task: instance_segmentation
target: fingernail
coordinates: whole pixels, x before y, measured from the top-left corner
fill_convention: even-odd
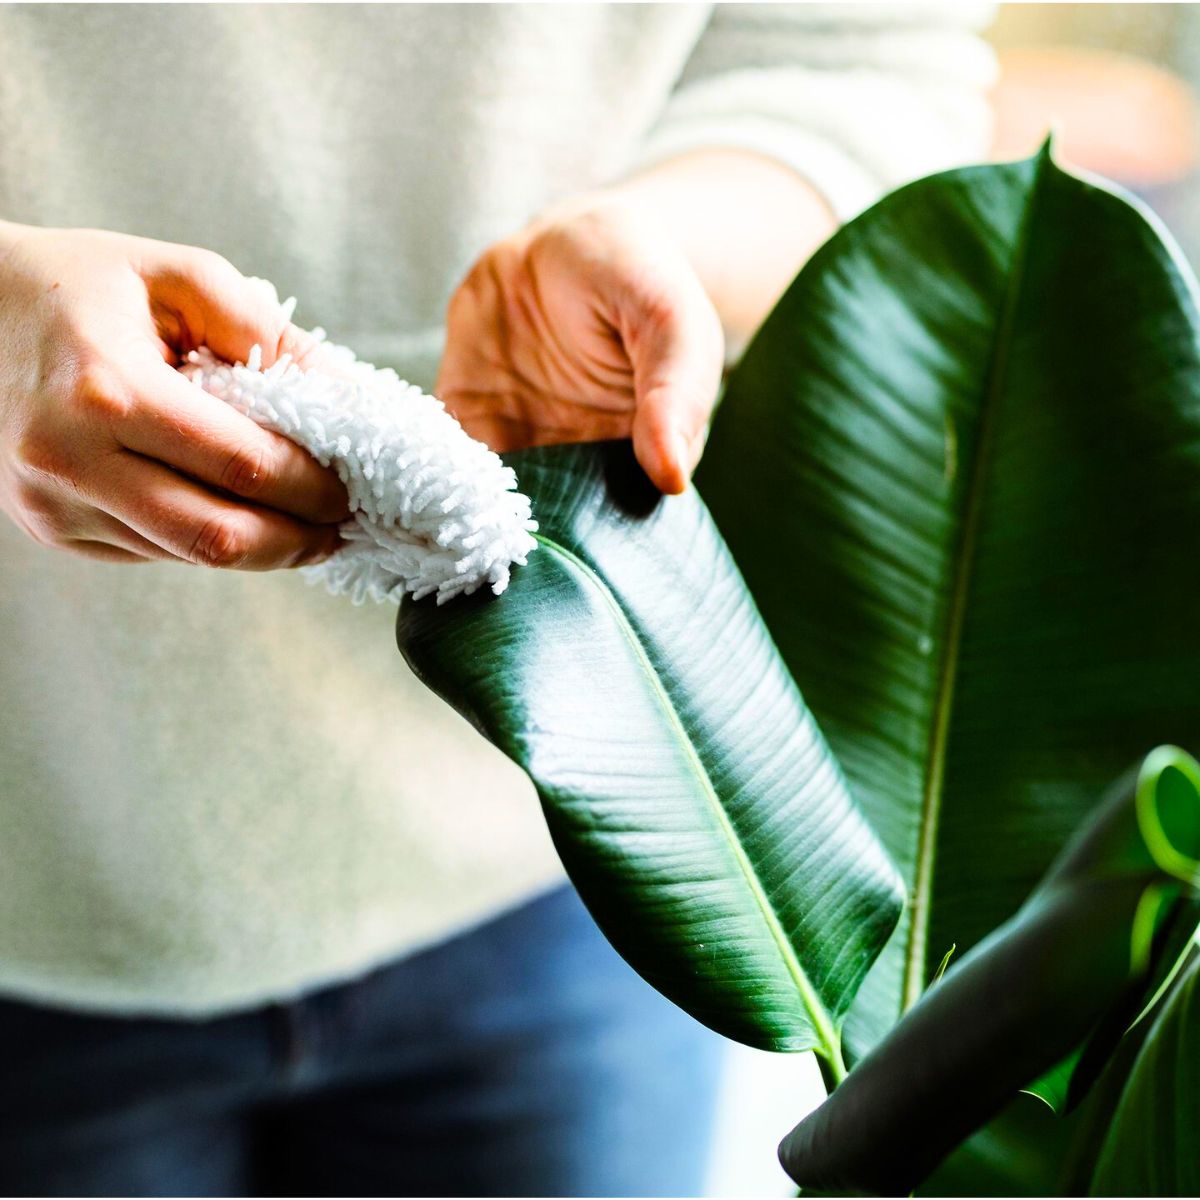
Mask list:
[[[692,458],[691,441],[682,435],[676,435],[675,441],[676,451],[676,460],[681,476],[685,482],[689,479],[694,465]]]

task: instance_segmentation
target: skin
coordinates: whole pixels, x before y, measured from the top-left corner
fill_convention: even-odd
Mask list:
[[[169,559],[213,567],[259,570],[310,564],[335,551],[347,500],[338,480],[297,447],[196,389],[173,369],[190,350],[204,343],[225,360],[242,361],[257,342],[268,365],[283,353],[320,370],[320,349],[284,316],[270,292],[209,251],[101,231],[43,229],[0,222],[0,508],[37,542],[74,553],[127,563]],[[447,312],[447,344],[436,392],[471,433],[502,451],[535,444],[630,437],[643,468],[664,493],[683,491],[699,456],[725,358],[725,339],[740,343],[761,321],[800,265],[835,226],[817,193],[789,170],[754,155],[712,150],[679,158],[612,188],[559,205],[484,253],[455,292]]]
[[[285,351],[303,359],[312,342],[285,321],[276,300],[210,252],[111,233],[4,226],[0,234],[0,505],[28,535],[43,544],[98,558],[130,563],[171,558],[214,567],[265,569],[315,562],[338,547],[337,521],[347,514],[346,496],[338,480],[295,446],[197,389],[173,369],[180,356],[203,342],[227,359],[243,359],[257,341],[270,361]]]
[[[706,151],[677,158],[616,187],[557,206],[514,236],[495,244],[478,260],[451,300],[447,317],[447,344],[435,391],[471,434],[501,451],[537,444],[631,437],[639,463],[662,492],[683,492],[700,455],[725,360],[726,339],[739,350],[808,257],[835,230],[835,219],[818,194],[792,171],[767,159],[739,151]]]

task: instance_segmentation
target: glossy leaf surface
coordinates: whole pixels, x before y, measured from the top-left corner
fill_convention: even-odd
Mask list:
[[[1047,152],[1027,162],[971,168],[931,177],[894,193],[841,230],[810,262],[777,307],[730,380],[697,482],[736,557],[774,638],[913,896],[908,915],[866,983],[845,1028],[852,1051],[868,1049],[924,991],[946,949],[957,943],[947,980],[966,951],[1013,914],[1065,840],[1124,767],[1161,741],[1200,745],[1200,623],[1194,618],[1200,587],[1200,331],[1190,275],[1147,216],[1124,197],[1058,169]]]
[[[917,1197],[1041,1197],[1059,1195],[1064,1163],[1081,1120],[1078,1114],[1063,1119],[1034,1097],[1021,1093],[994,1119],[958,1147],[915,1191]]]
[[[1160,1008],[1133,1067],[1103,1143],[1092,1184],[1092,1194],[1107,1196],[1187,1196],[1200,1194],[1200,956],[1194,956]]]
[[[816,1112],[802,1121],[781,1146],[781,1158],[792,1177],[805,1188],[908,1194],[962,1141],[1008,1104],[1020,1089],[1077,1046],[1113,1012],[1122,1012],[1143,990],[1164,950],[1180,953],[1169,933],[1184,920],[1194,934],[1200,915],[1195,889],[1200,850],[1200,765],[1169,746],[1150,754],[1136,778],[1119,786],[1064,851],[1017,915],[972,950],[956,970],[931,988]]]
[[[648,981],[710,1027],[754,1046],[792,1050],[813,1048],[836,1064],[841,1021],[868,967],[895,924],[903,895],[896,873],[848,792],[838,766],[780,659],[720,535],[695,492],[664,500],[648,483],[625,442],[533,450],[510,458],[540,523],[539,548],[502,596],[476,595],[439,607],[430,602],[403,605],[397,627],[400,649],[417,674],[529,773],[541,797],[555,843],[579,892],[611,942]]]

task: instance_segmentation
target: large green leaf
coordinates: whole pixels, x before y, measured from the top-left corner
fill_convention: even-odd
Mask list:
[[[1072,1068],[1063,1074],[1061,1095],[1054,1097],[1040,1089],[1026,1088],[1004,1111],[961,1145],[918,1187],[919,1196],[1085,1195],[1090,1189],[1097,1158],[1112,1126],[1113,1116],[1136,1060],[1168,992],[1196,954],[1196,906],[1183,904],[1169,921],[1161,926],[1143,986],[1131,986],[1126,996],[1110,1009],[1080,1048],[1066,1060]]]
[[[1200,765],[1172,746],[1150,754],[1136,777],[1121,784],[1070,843],[1017,914],[970,952],[959,967],[930,989],[815,1113],[802,1121],[783,1143],[780,1157],[797,1182],[806,1187],[907,1195],[957,1144],[1000,1111],[1020,1089],[1143,994],[1160,955],[1181,952],[1171,934],[1184,922],[1193,935],[1200,917],[1195,888],[1200,862]]]
[[[1144,1026],[1181,969],[1195,938],[1195,920],[1191,908],[1177,913],[1160,928],[1151,968],[1143,986],[1129,990],[1122,1003],[1112,1007],[1086,1040],[1044,1075],[1027,1086],[1025,1091],[1043,1101],[1052,1111],[1061,1114],[1073,1111],[1089,1092],[1095,1082],[1108,1068],[1118,1047],[1133,1039],[1139,1042],[1145,1031]],[[1155,900],[1165,901],[1166,897],[1151,894],[1141,915],[1144,923],[1163,916],[1152,907]]]
[[[529,773],[537,788],[558,850],[583,899],[613,944],[652,985],[714,1029],[759,1047],[792,1050],[814,1048],[840,1073],[840,1023],[864,975],[895,924],[903,892],[894,869],[847,791],[840,771],[785,668],[713,523],[695,492],[664,500],[648,483],[625,442],[530,451],[511,458],[540,523],[539,548],[501,597],[478,595],[437,608],[431,601],[402,606],[397,625],[400,649],[417,674]]]
[[[1058,168],[1047,151],[1029,161],[959,170],[924,180],[894,193],[841,230],[806,266],[733,372],[697,481],[798,684],[911,890],[909,914],[867,980],[846,1026],[851,1051],[872,1045],[921,994],[951,943],[963,953],[1014,912],[1069,834],[1123,767],[1159,741],[1200,744],[1200,553],[1200,331],[1190,276],[1149,217],[1128,199]]]
[[[919,1187],[914,1195],[925,1197],[1045,1197],[1061,1194],[1062,1167],[1078,1129],[1081,1113],[1062,1118],[1035,1098],[1022,1092],[999,1115],[953,1151],[949,1157]]]
[[[1092,1184],[1092,1194],[1107,1196],[1192,1196],[1200,1194],[1200,956],[1193,955],[1158,1011],[1128,1078],[1103,1143]]]

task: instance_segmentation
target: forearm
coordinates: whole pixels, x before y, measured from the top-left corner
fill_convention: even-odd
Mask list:
[[[658,165],[607,190],[605,194],[644,213],[680,244],[718,311],[730,345],[736,349],[755,331],[804,262],[835,230],[837,222],[827,203],[804,179],[781,163],[747,151],[714,149],[684,155]]]

